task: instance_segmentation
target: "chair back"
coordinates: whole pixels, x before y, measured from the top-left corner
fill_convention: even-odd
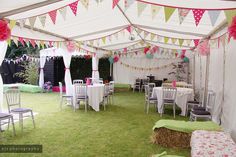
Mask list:
[[[103,84],[103,80],[98,80],[99,85],[100,84]]]
[[[77,96],[87,96],[87,86],[83,84],[75,84],[74,87],[76,97]]]
[[[164,87],[162,88],[163,92],[163,95],[162,96],[163,100],[171,100],[175,101],[177,92],[177,89],[172,87]]]
[[[141,85],[141,78],[140,80],[139,78],[135,80],[135,85]]]
[[[61,97],[63,93],[63,89],[62,82],[59,82],[59,89],[60,95]]]
[[[149,79],[142,79],[143,86],[144,85],[148,85],[149,81]]]
[[[104,96],[109,95],[110,90],[109,85],[110,84],[105,84],[104,87]]]
[[[8,105],[8,109],[9,113],[11,111],[11,107],[13,106],[17,106],[17,108],[20,108],[21,107],[20,98],[20,90],[18,89],[10,89],[5,92],[7,104]]]
[[[215,104],[215,92],[211,90],[209,90],[207,95],[206,104],[206,110],[211,111],[211,110]]]
[[[110,92],[114,93],[114,88],[115,82],[114,81],[110,81],[109,84],[109,86]]]
[[[75,80],[73,80],[73,84],[83,84],[83,80],[79,79]]]

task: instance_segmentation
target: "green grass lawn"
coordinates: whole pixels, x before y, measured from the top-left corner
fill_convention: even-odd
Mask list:
[[[96,112],[91,109],[85,114],[83,107],[75,112],[70,107],[66,106],[60,112],[59,103],[59,94],[55,93],[40,93],[38,94],[22,93],[22,106],[32,108],[34,112],[39,112],[35,117],[36,125],[36,129],[34,129],[30,118],[24,121],[24,132],[21,132],[18,123],[16,123],[16,137],[12,137],[12,130],[2,133],[1,144],[43,144],[43,154],[0,154],[0,155],[5,157],[10,156],[37,156],[60,157],[68,157],[72,156],[77,157],[141,157],[148,157],[152,155],[166,151],[171,154],[190,156],[190,149],[175,149],[165,148],[151,143],[152,128],[155,122],[161,118],[152,105],[149,114],[144,113],[144,93],[122,92],[119,93],[115,93],[114,105],[109,105],[105,111]],[[164,115],[162,118],[169,119],[174,118],[170,109],[169,114]],[[183,117],[177,116],[176,119],[184,119]]]

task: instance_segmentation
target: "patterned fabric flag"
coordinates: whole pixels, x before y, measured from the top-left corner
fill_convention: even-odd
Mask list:
[[[236,10],[225,10],[224,13],[225,11],[226,20],[227,18],[228,25],[230,25],[232,21],[232,19],[236,14]]]
[[[164,37],[164,43],[168,43],[169,39],[168,37]]]
[[[153,41],[156,35],[152,33],[151,32],[150,39],[152,41]]]
[[[130,33],[131,33],[131,25],[127,27],[126,26],[126,30]]]
[[[154,19],[157,14],[158,14],[161,9],[161,7],[156,5],[151,5],[151,9],[152,19]]]
[[[182,47],[184,40],[182,39],[178,39],[180,47]]]
[[[192,40],[186,40],[187,45],[190,46]]]
[[[117,4],[118,4],[120,0],[113,0],[112,7],[113,10],[114,8]]]
[[[125,5],[124,3],[125,7],[125,11],[126,10],[136,1],[134,0],[126,0],[124,1]]]
[[[166,7],[164,7],[165,18],[165,22],[167,22],[170,18],[171,16],[174,12],[176,8]]]
[[[144,10],[146,8],[147,4],[137,1],[137,6],[138,16],[140,16]]]
[[[144,37],[146,40],[146,38],[149,34],[150,33],[145,31],[144,33]]]
[[[88,9],[89,4],[89,0],[80,0],[80,1],[85,8]]]
[[[171,38],[172,44],[175,44],[177,40],[176,38]]]
[[[20,26],[20,28],[23,28],[25,24],[26,19],[25,21],[25,19],[21,19],[19,20]]]
[[[69,7],[70,7],[72,11],[75,16],[77,15],[77,9],[78,1],[76,1],[74,2],[70,4],[69,3]]]
[[[30,16],[29,21],[31,28],[33,28],[36,20],[36,17],[31,17]]]
[[[219,10],[208,10],[208,12],[211,22],[212,26],[214,26],[219,16],[221,11]]]
[[[12,31],[13,28],[16,24],[16,20],[10,20],[10,22],[9,26]]]
[[[103,44],[107,43],[106,42],[106,37],[103,37],[102,40]]]
[[[39,16],[39,19],[43,27],[45,27],[46,17],[46,15],[41,15],[43,16]]]
[[[199,23],[202,18],[203,14],[204,14],[205,10],[201,9],[194,9],[192,10],[194,17],[196,26],[198,26]]]
[[[199,43],[200,39],[195,39],[193,40],[194,42],[195,47],[197,47]]]
[[[28,40],[26,37],[25,42],[28,48],[29,46],[29,38]]]
[[[13,37],[13,40],[17,47],[18,47],[18,39],[15,37]]]
[[[60,13],[64,20],[66,20],[66,17],[67,7],[62,7],[64,8],[59,9],[59,13]]]
[[[25,46],[25,43],[23,38],[21,37],[18,38],[18,39],[22,45],[23,46]]]
[[[53,23],[54,25],[56,21],[57,11],[58,10],[52,10],[54,11],[51,11],[48,13]]]
[[[179,21],[181,25],[182,23],[183,22],[185,18],[188,14],[190,10],[188,9],[180,9],[179,7],[178,11],[179,17]]]

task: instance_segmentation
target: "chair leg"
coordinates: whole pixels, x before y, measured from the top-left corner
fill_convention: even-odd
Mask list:
[[[149,108],[150,102],[148,100],[147,107],[147,115],[149,112]]]
[[[34,128],[35,128],[35,122],[34,118],[33,111],[31,111],[31,116]]]
[[[16,136],[15,129],[14,120],[12,115],[11,118],[10,117],[13,129],[13,135]]]
[[[21,129],[22,133],[23,131],[23,116],[21,112],[19,115],[20,119],[19,117],[19,122]]]
[[[175,117],[175,104],[173,104],[173,109],[174,119]]]
[[[87,100],[85,100],[85,112],[87,112]]]

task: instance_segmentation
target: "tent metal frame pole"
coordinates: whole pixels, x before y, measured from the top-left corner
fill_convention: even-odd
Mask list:
[[[136,27],[131,21],[121,8],[118,3],[117,6],[117,7],[120,11],[130,24],[132,26],[136,29],[133,30],[135,30],[137,34],[141,39],[141,40],[145,42],[144,38],[143,38],[137,30],[139,28],[136,28]]]
[[[196,54],[194,52],[193,59],[193,71],[191,72],[193,72],[192,76],[193,86],[193,91],[195,96],[196,88],[196,84],[195,80],[196,74],[195,75],[196,69],[195,70],[196,66],[196,57],[195,59]]]
[[[205,77],[205,81],[204,96],[204,107],[206,107],[205,104],[206,106],[206,101],[208,90],[209,76],[209,71],[210,59],[210,55],[209,53],[206,57],[206,66]]]
[[[3,18],[13,15],[17,14],[31,10],[46,6],[47,5],[48,5],[62,1],[64,0],[49,0],[41,2],[26,6],[19,8],[18,8],[8,11],[1,13],[0,14],[0,19]]]
[[[220,124],[222,124],[222,120],[223,112],[224,106],[223,108],[225,101],[225,84],[226,72],[225,74],[226,66],[226,53],[225,46],[224,44],[223,51],[223,77],[222,92],[222,101],[221,105],[222,103],[221,108],[220,115],[219,116]]]

